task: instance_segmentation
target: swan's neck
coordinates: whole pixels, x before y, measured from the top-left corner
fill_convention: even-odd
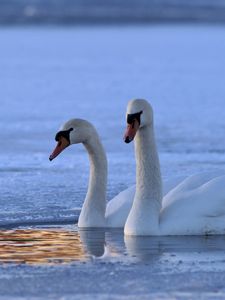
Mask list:
[[[106,196],[107,172],[107,161],[104,149],[100,141],[99,137],[96,132],[96,134],[92,134],[92,136],[84,145],[87,150],[89,155],[90,165],[90,170],[88,190],[86,196],[79,219],[78,224],[79,227],[104,227],[105,225]]]
[[[154,234],[158,234],[159,226],[159,214],[162,202],[162,185],[159,160],[155,140],[153,126],[146,126],[139,129],[135,138],[136,173],[136,191],[133,205],[126,224],[125,233],[137,235]]]

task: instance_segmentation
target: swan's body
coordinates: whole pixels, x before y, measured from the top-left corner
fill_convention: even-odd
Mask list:
[[[137,185],[132,185],[132,186],[121,192],[111,200],[108,203],[106,209],[106,218],[107,222],[106,226],[109,227],[114,227],[123,228],[126,222],[129,213],[132,206],[135,194],[136,186]],[[163,195],[165,195],[180,183],[184,180],[184,176],[176,176],[169,179],[163,181]]]
[[[162,209],[160,214],[159,233],[161,235],[200,235],[221,234],[225,234],[225,175],[213,173],[199,174],[191,176],[182,182],[164,197]]]
[[[151,107],[147,101],[143,100],[134,100],[129,103],[127,112],[129,117],[128,129],[125,138],[125,142],[129,142],[135,137],[136,173],[136,188],[134,200],[126,222],[124,230],[126,235],[194,235],[217,234],[225,234],[225,175],[205,174],[199,174],[188,178],[177,185],[163,198],[160,168],[154,135],[153,120],[153,112]],[[135,119],[138,114],[140,120]]]
[[[71,144],[83,143],[88,153],[90,162],[90,172],[88,189],[78,221],[78,226],[82,228],[98,227],[123,228],[127,219],[130,210],[132,205],[135,193],[135,185],[123,191],[106,204],[107,171],[107,160],[106,155],[98,134],[96,130],[92,124],[84,120],[79,119],[75,119],[67,122],[56,135],[56,139],[59,143],[50,158],[51,160],[53,159],[68,146]],[[183,177],[176,177],[164,182],[164,195],[175,186],[182,181]]]
[[[107,169],[107,160],[106,155],[98,134],[96,130],[92,124],[84,120],[79,119],[75,119],[67,122],[56,135],[56,139],[59,143],[50,158],[51,160],[53,159],[68,146],[71,144],[83,143],[88,153],[90,162],[90,172],[88,189],[78,221],[78,227],[112,227],[123,228],[133,202],[135,191],[135,185],[127,189],[120,193],[114,198],[106,204]],[[174,183],[174,180],[167,182],[164,188],[168,190],[168,187],[175,186],[175,182],[182,180],[180,178],[176,178]]]
[[[52,160],[62,151],[71,144],[83,143],[89,155],[90,163],[90,174],[88,190],[78,222],[79,227],[125,227],[125,234],[130,235],[181,235],[204,234],[221,234],[225,233],[225,175],[212,173],[195,175],[187,178],[177,177],[164,181],[162,186],[158,156],[155,142],[153,126],[153,114],[151,108],[147,102],[142,100],[130,102],[128,113],[135,113],[140,109],[138,105],[143,105],[144,112],[142,118],[144,125],[138,131],[135,140],[135,145],[137,164],[137,184],[127,189],[119,194],[106,205],[107,163],[105,152],[95,128],[88,122],[84,120],[76,119],[67,122],[56,136],[56,139],[59,143],[50,158]],[[148,121],[146,121],[146,111],[148,112],[147,116]]]

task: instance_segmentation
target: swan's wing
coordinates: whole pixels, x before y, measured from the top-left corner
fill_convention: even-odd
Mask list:
[[[125,224],[127,218],[132,205],[135,193],[135,185],[134,185],[120,193],[111,200],[108,203],[106,209],[106,219],[107,225],[108,227],[112,227],[123,228]],[[186,186],[188,183],[184,176],[174,176],[168,179],[164,180],[163,181],[163,195],[167,195],[169,191],[172,191],[180,186],[181,183],[186,182]],[[163,201],[163,202],[167,202],[166,199],[164,196]],[[192,176],[192,180],[194,180],[194,177]],[[165,206],[164,203],[163,203],[163,207]]]
[[[164,179],[163,180],[163,196],[165,196],[165,195],[176,187],[188,177],[186,176],[172,176],[172,177]]]
[[[198,174],[185,178],[182,176],[176,176],[169,179],[163,181],[163,195],[165,195],[163,199],[163,209],[161,214],[164,219],[168,219],[169,214],[174,214],[174,219],[178,215],[182,220],[183,215],[181,214],[185,214],[185,210],[190,210],[192,211],[187,213],[186,218],[193,213],[192,210],[195,210],[196,215],[198,216],[198,212],[203,210],[202,209],[203,204],[201,204],[199,199],[198,201],[200,209],[197,211],[192,204],[190,199],[193,199],[193,201],[197,201],[197,194],[196,189],[202,188],[204,184],[206,184],[215,177],[225,173],[223,172],[211,172],[207,173]],[[110,201],[108,203],[106,210],[106,221],[108,227],[112,227],[123,228],[125,224],[127,218],[132,205],[135,193],[135,184],[129,188],[125,190],[120,193]],[[214,211],[216,211],[216,207],[220,207],[221,205],[218,198],[218,204],[214,206]],[[201,200],[206,196],[202,195],[207,193],[203,188]],[[210,209],[208,208],[205,214],[207,214]],[[225,185],[225,179],[224,181],[224,187]]]
[[[176,199],[180,197],[180,194],[188,193],[200,187],[211,180],[218,177],[225,175],[225,171],[210,171],[212,172],[207,172],[195,174],[187,177],[175,177],[165,181],[164,193],[162,194],[164,195],[163,202],[163,208],[164,208],[172,203]]]
[[[106,209],[106,218],[107,226],[110,227],[114,227],[123,228],[125,224],[127,218],[133,202],[135,191],[135,185],[134,185],[125,190],[118,194],[118,195],[108,202]]]
[[[213,178],[209,173],[208,180],[206,174],[202,176],[193,176],[187,179],[176,188],[166,195],[163,208],[160,217],[160,224],[162,224],[162,232],[170,234],[200,234],[225,233],[225,175]]]

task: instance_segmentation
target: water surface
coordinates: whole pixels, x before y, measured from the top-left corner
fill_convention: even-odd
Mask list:
[[[188,175],[199,172],[224,168],[225,156],[224,122],[225,118],[225,88],[224,84],[225,70],[225,28],[221,26],[172,26],[111,27],[65,27],[17,28],[13,27],[0,29],[1,46],[0,66],[0,99],[1,103],[0,134],[1,141],[0,154],[0,219],[2,225],[39,223],[74,222],[77,218],[77,208],[81,207],[87,188],[89,168],[88,158],[82,145],[70,147],[50,164],[48,157],[55,145],[54,136],[61,124],[71,118],[84,118],[92,122],[98,130],[107,153],[109,165],[108,199],[135,182],[135,163],[132,144],[126,145],[122,139],[126,124],[125,119],[126,104],[130,98],[143,97],[149,100],[154,108],[156,134],[163,178],[179,175]]]
[[[82,27],[0,28],[1,47],[0,52],[0,137],[1,141],[0,154],[0,246],[0,294],[8,298],[33,298],[94,299],[138,299],[225,299],[225,266],[224,237],[196,237],[124,238],[122,231],[79,231],[75,225],[87,188],[89,165],[88,158],[82,146],[71,146],[50,164],[48,157],[55,145],[54,137],[60,125],[70,118],[79,117],[91,121],[98,130],[107,153],[109,165],[108,199],[135,182],[135,164],[132,144],[126,145],[122,140],[125,123],[126,102],[131,98],[142,97],[148,99],[154,108],[156,135],[163,177],[168,178],[178,175],[187,176],[197,172],[220,169],[224,171],[225,155],[224,123],[225,117],[225,55],[225,28],[221,26],[170,26],[109,27]]]

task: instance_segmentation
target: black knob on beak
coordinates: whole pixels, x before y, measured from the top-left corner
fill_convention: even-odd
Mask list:
[[[129,136],[128,136],[124,139],[125,143],[130,143],[131,142],[131,138],[130,140]]]

